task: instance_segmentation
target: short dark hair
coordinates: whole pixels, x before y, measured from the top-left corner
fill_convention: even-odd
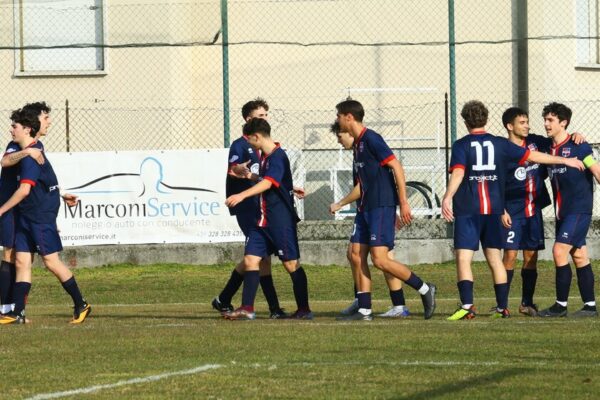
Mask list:
[[[503,126],[507,129],[508,129],[508,124],[512,124],[517,117],[522,116],[528,117],[528,115],[527,111],[523,110],[522,108],[516,107],[511,107],[507,109],[503,112],[502,119]]]
[[[330,125],[330,131],[333,133],[337,136],[341,131],[341,129],[338,121],[336,121]]]
[[[22,109],[25,110],[30,110],[36,113],[38,117],[42,112],[49,113],[51,112],[51,107],[44,102],[35,102],[33,103],[29,103],[25,105]]]
[[[269,106],[267,102],[263,99],[259,97],[256,98],[246,103],[242,106],[242,115],[244,120],[246,120],[252,112],[253,111],[258,109],[262,107],[263,108],[267,111],[269,111]]]
[[[357,122],[362,122],[364,117],[365,112],[363,107],[361,103],[355,100],[350,99],[341,102],[336,105],[337,113],[344,115],[351,114]]]
[[[477,100],[472,100],[465,103],[461,111],[461,115],[468,129],[472,129],[476,128],[483,127],[487,124],[488,118],[489,113],[487,107],[481,101]]]
[[[243,130],[243,134],[247,136],[258,133],[263,136],[270,137],[270,133],[271,129],[270,124],[265,119],[261,118],[253,118],[244,125]]]
[[[40,128],[40,124],[38,116],[32,109],[22,109],[14,110],[11,115],[10,119],[15,123],[20,123],[23,127],[30,128],[30,135],[32,138],[36,136]]]
[[[565,128],[569,125],[572,115],[572,110],[564,104],[555,102],[551,102],[543,108],[542,112],[542,116],[545,117],[549,114],[553,114],[557,117],[559,121],[567,121]]]

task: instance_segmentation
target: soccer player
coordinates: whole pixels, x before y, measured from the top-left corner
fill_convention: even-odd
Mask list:
[[[225,319],[255,319],[254,302],[259,282],[259,264],[261,259],[276,253],[291,276],[297,309],[289,318],[298,319],[313,319],[309,305],[307,277],[299,262],[300,255],[297,236],[297,223],[299,219],[295,210],[293,194],[294,188],[289,161],[285,152],[272,138],[270,125],[265,119],[253,118],[244,127],[244,134],[248,137],[248,141],[253,148],[261,151],[259,174],[259,183],[237,194],[229,196],[226,200],[227,207],[234,207],[249,197],[259,196],[260,214],[257,223],[250,231],[246,241],[244,260],[245,271],[243,277],[242,305],[236,310],[224,313]]]
[[[371,292],[371,283],[370,276],[366,277],[361,274],[361,264],[367,265],[368,261],[368,249],[365,245],[361,248],[359,244],[350,242],[347,251],[347,257],[351,266],[354,283],[354,288],[355,298],[349,307],[341,311],[341,315],[352,315],[358,311],[358,287],[367,292]],[[395,317],[402,318],[410,316],[408,308],[405,303],[404,292],[402,286],[402,281],[389,274],[384,272],[384,276],[389,289],[390,298],[392,302],[391,308],[386,312],[378,315],[382,317],[394,318]],[[339,123],[337,121],[330,126],[331,132],[335,134],[338,142],[344,149],[349,150],[353,148],[354,138],[347,132],[340,131]],[[336,212],[344,206],[359,199],[343,199],[330,205],[330,211],[332,214]],[[392,250],[388,254],[391,259],[394,258]],[[353,172],[353,181],[356,186],[356,177]],[[356,282],[362,278],[361,284]]]
[[[15,241],[16,280],[13,293],[15,305],[14,310],[0,318],[0,324],[25,324],[25,304],[31,285],[31,274],[32,254],[36,249],[41,256],[44,264],[59,280],[74,302],[73,324],[83,323],[91,311],[91,307],[83,298],[72,273],[61,261],[59,256],[62,246],[56,225],[56,219],[60,203],[59,186],[50,162],[46,159],[42,166],[29,156],[20,161],[20,184],[14,195],[0,207],[0,216],[17,205],[19,209]],[[34,146],[41,147],[35,138],[40,128],[40,121],[35,111],[23,108],[12,113],[11,133],[15,141],[23,149]]]
[[[501,217],[505,208],[504,196],[507,169],[512,161],[522,166],[528,161],[546,164],[563,164],[576,168],[583,169],[583,165],[579,160],[556,157],[513,144],[508,139],[488,134],[485,129],[488,119],[488,110],[482,102],[474,100],[466,103],[460,112],[469,134],[453,143],[450,168],[451,175],[442,204],[442,213],[445,219],[450,222],[454,221],[454,242],[457,271],[458,287],[461,305],[447,320],[471,319],[475,317],[475,309],[473,305],[473,278],[471,263],[475,251],[479,249],[480,241],[493,278],[497,307],[491,318],[507,318],[511,315],[508,309],[508,293],[507,274],[503,264],[500,250],[503,246]]]
[[[243,135],[231,144],[229,152],[228,171],[226,179],[226,193],[227,197],[241,192],[252,187],[254,182],[245,176],[250,172],[257,175],[259,171],[259,155],[249,144],[247,135]],[[272,277],[270,257],[264,257],[259,264],[260,284],[270,309],[270,318],[275,319],[282,319],[288,316],[280,307]],[[212,307],[221,313],[233,310],[231,300],[243,282],[244,266],[242,261],[236,266],[221,293],[212,300]],[[246,199],[236,206],[229,208],[230,215],[235,215],[237,222],[245,237],[248,237],[250,231],[256,224],[258,216],[258,198],[254,196]],[[269,104],[259,97],[242,105],[242,116],[245,122],[255,118],[268,119]]]
[[[547,136],[552,139],[551,154],[560,157],[575,157],[583,162],[586,168],[583,172],[570,166],[552,165],[548,169],[553,189],[556,224],[555,241],[553,248],[553,256],[556,268],[556,302],[548,308],[538,312],[539,317],[567,317],[567,309],[572,273],[568,258],[570,254],[576,269],[578,286],[583,303],[583,308],[571,314],[570,317],[596,317],[598,314],[595,301],[594,284],[594,276],[587,250],[586,237],[591,221],[593,202],[593,177],[600,183],[600,166],[593,157],[592,150],[588,143],[575,144],[566,130],[571,120],[572,112],[565,104],[551,103],[544,107],[542,113]]]
[[[358,245],[357,262],[362,252],[370,253],[373,265],[379,269],[401,280],[419,292],[423,301],[425,319],[431,318],[435,309],[435,286],[424,282],[405,265],[390,258],[388,252],[394,248],[396,207],[400,205],[400,220],[403,225],[410,224],[412,217],[406,194],[406,189],[403,168],[381,136],[363,125],[364,109],[360,102],[349,99],[336,105],[338,122],[342,131],[349,132],[354,139],[353,149],[354,153],[353,163],[355,176],[358,183],[345,198],[348,202],[359,200],[351,243]],[[351,315],[339,318],[346,320],[372,320],[371,301],[371,294],[368,288],[358,287],[358,311]],[[360,262],[360,278],[354,278],[358,286],[364,279],[370,280],[368,264]]]

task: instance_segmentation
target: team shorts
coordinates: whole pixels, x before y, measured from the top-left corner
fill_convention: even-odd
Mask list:
[[[274,227],[255,227],[251,229],[246,239],[245,251],[244,254],[257,256],[263,258],[275,254],[282,261],[296,260],[300,258],[296,226]]]
[[[257,226],[257,220],[254,212],[242,212],[235,215],[238,225],[242,231],[245,237],[248,237],[251,229]]]
[[[62,251],[62,243],[58,231],[56,223],[35,223],[30,221],[25,218],[17,218],[17,224],[15,242],[15,252],[21,252],[38,253],[43,256]]]
[[[3,214],[0,218],[0,245],[5,248],[15,248],[15,241],[16,229],[15,222],[16,218],[14,209],[12,209]]]
[[[528,218],[512,218],[512,227],[508,229],[503,227],[504,249],[513,250],[543,250],[545,246],[543,220],[541,212],[539,212]]]
[[[591,214],[573,214],[565,216],[561,219],[556,221],[556,228],[555,232],[556,242],[563,243],[571,245],[575,248],[580,248],[586,245],[586,238],[591,222]]]
[[[395,231],[396,207],[378,207],[367,211],[358,212],[355,217],[353,231],[350,240],[351,243],[367,244],[371,247],[384,246],[390,250],[394,249]]]
[[[503,227],[501,221],[501,215],[497,214],[487,215],[474,214],[476,215],[456,216],[454,223],[454,248],[457,249],[479,250],[479,241],[483,248],[493,248],[502,249],[504,241],[503,238]]]

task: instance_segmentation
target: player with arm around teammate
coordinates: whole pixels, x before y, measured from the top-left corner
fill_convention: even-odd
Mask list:
[[[491,318],[507,318],[511,315],[508,309],[508,288],[506,271],[502,262],[500,250],[503,246],[501,217],[504,212],[504,195],[507,169],[510,162],[516,162],[521,166],[527,161],[546,164],[559,163],[582,169],[584,165],[578,160],[555,157],[515,145],[505,138],[492,135],[485,130],[488,119],[488,110],[482,102],[475,100],[466,103],[460,112],[469,134],[453,143],[450,168],[451,175],[442,204],[442,214],[448,222],[454,221],[454,244],[457,268],[457,282],[461,305],[447,320],[471,319],[475,317],[475,309],[473,305],[473,277],[471,264],[474,252],[478,250],[480,242],[493,278],[496,298],[496,309]]]

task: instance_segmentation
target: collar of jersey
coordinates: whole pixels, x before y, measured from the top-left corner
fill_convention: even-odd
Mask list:
[[[571,139],[571,135],[569,134],[567,134],[567,138],[562,142],[558,144],[552,146],[553,149],[558,148],[562,146],[566,143]]]
[[[358,144],[362,139],[367,129],[367,127],[363,127],[363,129],[360,134],[358,138],[355,141],[354,145],[356,148]]]
[[[25,147],[28,148],[34,146],[37,142],[37,140],[35,140],[31,143],[29,143],[31,144]]]
[[[276,150],[280,148],[280,142],[275,142],[275,146],[276,145],[272,152],[268,154],[264,153],[262,153],[262,158],[265,159],[275,152]]]
[[[488,132],[484,130],[482,131],[472,131],[471,134],[474,135],[478,135],[487,134]]]

